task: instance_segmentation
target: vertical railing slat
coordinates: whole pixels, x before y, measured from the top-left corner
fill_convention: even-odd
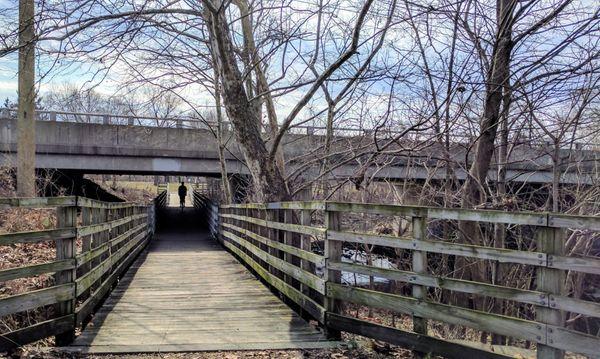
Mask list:
[[[288,210],[282,210],[283,214],[283,222],[290,225],[293,221],[293,215],[292,210],[286,209]],[[285,230],[287,231],[283,231],[283,240],[284,244],[292,246],[293,244],[292,236],[292,232]],[[288,263],[292,264],[292,255],[284,251],[284,260]],[[293,285],[293,278],[288,275],[284,276],[286,283]]]
[[[552,261],[552,255],[563,255],[565,242],[564,239],[564,230],[559,228],[543,227],[537,227],[536,236],[538,251],[546,253],[548,262]],[[537,267],[537,290],[552,294],[560,295],[564,292],[565,278],[565,273],[563,270],[544,267]],[[547,306],[538,306],[536,309],[536,320],[542,323],[563,327],[564,325],[564,312]],[[538,343],[537,348],[537,359],[562,359],[564,356],[564,351],[552,347],[553,341],[552,329],[547,329],[546,336],[546,343],[542,342]],[[549,298],[546,298],[548,303],[550,302]]]

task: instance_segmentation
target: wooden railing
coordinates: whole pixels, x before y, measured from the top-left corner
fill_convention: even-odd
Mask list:
[[[218,213],[218,205],[211,199],[210,194],[206,187],[206,186],[198,188],[194,188],[192,196],[193,196],[193,207],[200,212],[205,225],[208,230],[211,237],[216,238],[218,237],[219,230]]]
[[[154,200],[155,206],[158,208],[163,208],[168,206],[168,200],[169,202],[168,195],[168,190],[166,186],[165,185],[163,189],[159,184],[158,190],[158,194],[156,198]]]
[[[549,213],[533,213],[453,209],[408,206],[321,202],[285,202],[265,204],[226,205],[219,208],[220,230],[219,240],[260,278],[306,315],[318,321],[334,339],[342,331],[385,341],[421,352],[459,358],[472,357],[507,357],[480,346],[464,344],[432,334],[430,321],[508,337],[530,350],[536,350],[538,358],[558,358],[566,351],[599,357],[600,337],[578,330],[564,320],[569,312],[572,318],[588,318],[598,325],[600,316],[600,303],[589,298],[585,300],[565,291],[565,276],[590,276],[597,284],[600,273],[600,258],[577,255],[564,255],[566,233],[587,236],[592,246],[600,231],[600,217],[577,216]],[[430,272],[430,268],[449,260],[465,259],[466,266],[488,265],[481,268],[494,268],[497,264],[518,266],[520,273],[532,275],[528,284],[516,287]],[[456,225],[458,221],[476,222],[480,231],[500,224],[506,230],[519,230],[522,237],[518,244],[508,235],[505,245],[474,245],[446,237],[448,226]],[[355,250],[368,246],[370,251],[387,250],[404,259],[403,265],[381,266],[342,258],[342,251],[353,246]],[[348,304],[392,312],[410,319],[412,323],[410,330],[382,324],[356,317],[347,310]],[[389,286],[364,285],[342,280],[342,273],[384,279],[402,286],[403,290],[389,290]],[[400,235],[381,235],[368,228],[367,222],[388,223],[393,221],[405,225],[406,231]],[[478,308],[472,304],[477,297],[515,304],[519,310],[512,313],[497,313],[491,306]],[[467,299],[451,305],[438,299],[465,295]]]
[[[40,289],[0,297],[0,319],[12,318],[11,322],[20,324],[18,329],[0,334],[0,352],[55,335],[57,345],[67,344],[73,339],[76,328],[85,324],[98,305],[109,292],[114,284],[148,242],[154,231],[154,206],[125,203],[104,202],[81,197],[66,197],[38,198],[0,198],[0,209],[28,208],[35,209],[48,208],[50,215],[56,215],[56,226],[52,229],[38,231],[0,234],[0,246],[22,246],[21,250],[26,251],[26,246],[47,242],[49,251],[55,246],[55,259],[47,262],[10,267],[3,265],[0,269],[0,286],[4,286],[9,282],[48,274],[53,275],[37,284]]]

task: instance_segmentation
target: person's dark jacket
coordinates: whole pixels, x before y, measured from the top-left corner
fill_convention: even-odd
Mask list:
[[[180,197],[185,197],[187,194],[187,187],[184,185],[180,185],[178,189],[179,198]]]

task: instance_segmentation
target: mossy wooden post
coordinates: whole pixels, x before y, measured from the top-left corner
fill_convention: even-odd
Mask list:
[[[337,283],[337,284],[341,283],[341,272],[338,270],[332,270],[328,269],[328,264],[332,262],[341,262],[343,243],[340,241],[329,240],[329,231],[339,231],[341,227],[340,220],[340,213],[338,212],[328,210],[326,203],[325,216],[325,227],[327,230],[325,240],[325,255],[326,267],[324,271],[324,278],[325,282]],[[324,300],[324,305],[326,312],[338,314],[341,312],[340,301],[334,299],[328,295],[326,290],[326,294]],[[326,326],[326,333],[328,338],[338,340],[342,339],[340,331]]]
[[[247,224],[247,232],[242,235],[241,237],[254,244],[254,242],[252,238],[246,233],[251,232],[255,231],[255,224],[250,222],[246,222]],[[254,210],[251,208],[245,208],[244,211],[244,216],[248,217],[249,218],[253,218],[254,216]]]
[[[114,214],[112,210],[106,209],[102,209],[102,214],[103,212],[101,223],[105,223],[114,219],[116,219]],[[101,232],[102,237],[101,244],[109,243],[111,232],[110,228]],[[106,256],[105,255],[105,260],[108,260],[112,256],[113,250],[112,245],[108,244],[108,252]],[[107,277],[107,273],[105,273],[98,282],[97,281],[99,287],[103,280]]]
[[[91,216],[92,214],[91,223],[93,224],[100,224],[100,208],[91,208]],[[93,249],[97,248],[100,244],[100,233],[93,233],[91,239],[91,248]],[[91,261],[90,270],[96,267],[101,261],[102,256],[98,256]],[[90,287],[91,291],[93,291],[95,287]]]
[[[251,212],[252,210],[247,208],[243,208],[241,211],[241,215],[245,217],[251,217]],[[253,225],[254,224],[246,221],[244,223],[243,221],[244,226],[243,228],[247,231],[252,231]],[[256,260],[256,256],[255,256],[246,248],[245,247],[246,253],[250,256],[255,260]],[[246,233],[242,233],[242,238],[247,239],[249,238]]]
[[[265,209],[260,208],[255,210],[255,218],[262,220],[266,220],[265,213]],[[264,226],[258,225],[256,227],[256,234],[266,237],[267,235],[266,230],[268,229]],[[261,250],[268,253],[269,249],[268,245],[267,245],[263,243],[258,243]],[[264,267],[266,268],[267,266],[265,263]]]
[[[119,225],[113,226],[107,232],[107,236],[106,240],[110,243],[111,239],[115,238],[125,231],[128,225],[126,224]],[[130,208],[117,208],[115,209],[109,209],[108,212],[112,214],[112,219],[118,219],[126,217],[130,213]],[[108,274],[114,271],[116,264],[113,263],[110,267],[109,271],[103,275],[101,284],[108,275]],[[131,238],[127,236],[121,245],[123,246],[127,245]],[[119,245],[116,245],[117,248],[113,248],[113,252],[117,250]],[[111,247],[114,245],[110,244],[109,246]]]
[[[225,239],[223,235],[224,229],[223,223],[229,223],[227,218],[221,216],[230,213],[230,209],[219,206],[218,209],[218,239],[222,246],[223,244],[224,246]]]
[[[242,226],[242,222],[239,220],[234,219],[230,218],[232,219],[227,219],[228,222],[237,226],[241,228],[243,228]],[[235,208],[229,208],[228,211],[228,213],[235,215],[239,214],[239,209]]]
[[[427,222],[425,217],[412,217],[412,224],[414,247],[417,248],[418,241],[422,241],[427,239]],[[412,250],[412,264],[413,272],[420,274],[423,274],[427,273],[427,252],[418,250]],[[419,317],[413,315],[413,332],[420,334],[427,335],[427,319]],[[426,299],[426,287],[413,284],[412,287],[412,293],[414,298],[421,300]],[[424,357],[427,353],[415,352],[415,357]]]
[[[278,217],[278,211],[274,209],[267,209],[266,212],[266,221],[277,221]],[[276,229],[269,228],[267,233],[268,233],[267,239],[268,238],[274,241],[279,241],[279,235]],[[281,279],[280,271],[273,267],[269,265],[269,272]],[[274,255],[272,256],[278,257],[278,250],[272,247],[269,247],[269,254]]]
[[[61,207],[57,208],[57,228],[72,228],[77,226],[77,207],[73,206]],[[74,259],[76,254],[76,236],[69,238],[58,239],[56,242],[56,256],[57,260]],[[57,317],[60,317],[74,314],[76,302],[74,299],[68,301],[60,302],[56,307]],[[75,283],[76,268],[57,272],[55,280],[57,284]],[[69,344],[74,340],[75,334],[75,320],[73,320],[73,328],[56,336],[56,346],[62,346]],[[76,284],[73,289],[76,293]]]
[[[300,234],[300,248],[308,252],[311,252],[311,240],[310,236],[305,234]],[[306,226],[311,226],[311,210],[300,210],[300,224]],[[311,262],[305,259],[301,259],[300,266],[303,270],[315,274],[311,269]],[[310,297],[310,287],[302,283],[300,285],[300,291],[305,295]],[[303,310],[301,314],[305,319],[309,319],[310,317],[307,312]]]
[[[300,237],[300,248],[308,252],[311,252],[311,239],[309,235],[303,234]],[[311,210],[301,210],[300,215],[300,224],[306,226],[311,226]],[[311,272],[311,262],[305,259],[301,259],[301,268],[306,271]],[[301,290],[305,295],[309,295],[310,291],[308,286],[301,284]]]
[[[268,251],[268,246],[253,239],[253,243],[263,251],[266,252]],[[258,208],[253,210],[253,218],[258,219],[262,218],[261,217],[261,209]],[[260,235],[263,226],[256,224],[255,223],[253,233],[256,234]],[[266,266],[263,262],[262,264],[264,268]]]
[[[282,210],[283,214],[283,222],[287,224],[293,224],[293,215],[292,210],[288,209],[284,209],[286,210]],[[293,246],[292,232],[288,231],[283,231],[283,242],[287,245]],[[292,255],[286,252],[284,254],[284,260],[288,263],[292,263]],[[293,285],[293,280],[291,276],[285,275],[284,277],[287,284]]]
[[[233,210],[235,214],[241,216],[245,216],[246,214],[246,212],[244,208],[234,208]],[[248,226],[248,223],[245,221],[239,220],[237,223],[238,227],[242,228],[243,230],[247,230]],[[244,253],[248,254],[248,251],[244,248],[240,246],[240,248]],[[242,234],[243,236],[243,232],[242,230]]]
[[[92,217],[92,209],[88,207],[84,207],[81,209],[82,225],[85,226],[93,224]],[[87,235],[82,237],[82,253],[92,250],[91,239],[91,235]],[[81,275],[88,273],[91,269],[91,263],[89,262],[82,265],[81,271]],[[90,292],[87,290],[82,294],[82,298],[84,299],[88,297]]]
[[[563,327],[564,325],[564,312],[553,308],[552,294],[560,295],[564,292],[565,274],[563,270],[546,267],[538,267],[536,280],[537,284],[537,290],[551,294],[548,300],[549,306],[540,306],[536,307],[536,320],[542,323]],[[538,251],[546,253],[548,265],[551,266],[553,255],[564,255],[564,230],[559,228],[543,227],[537,227],[536,236]],[[564,356],[564,351],[552,347],[555,334],[550,327],[546,333],[546,341],[550,346],[538,342],[537,349],[537,359],[562,359]]]
[[[214,207],[216,211],[214,214],[216,217],[216,227],[217,232],[216,233],[218,241],[223,245],[223,234],[222,236],[223,230],[222,232],[223,227],[222,224],[224,219],[219,215],[222,213],[226,213],[226,209],[222,207],[218,204],[215,204]]]
[[[249,232],[253,233],[257,233],[259,228],[259,225],[254,223],[249,223]],[[252,208],[247,210],[247,216],[251,217],[252,218],[257,218],[257,209]],[[250,235],[245,235],[244,238],[251,243],[256,246],[260,247],[260,243],[259,243],[253,239]]]

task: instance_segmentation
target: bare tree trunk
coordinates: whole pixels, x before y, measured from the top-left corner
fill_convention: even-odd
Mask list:
[[[251,70],[253,62],[253,54],[255,51],[254,37],[252,29],[251,12],[250,14],[248,3],[244,0],[237,0],[232,2],[240,9],[240,21],[241,21],[244,44],[242,55],[242,59],[248,69],[247,73],[245,74],[246,80],[245,82],[248,98],[254,97],[254,87],[252,79],[252,72]],[[254,100],[252,104],[259,112],[260,101]],[[260,124],[260,116],[256,119],[258,119]]]
[[[205,1],[205,9],[204,14],[208,29],[211,46],[218,64],[222,86],[225,107],[229,118],[233,124],[236,138],[240,145],[253,180],[256,200],[263,201],[270,201],[289,200],[291,197],[282,174],[268,150],[261,136],[257,112],[248,100],[241,74],[237,65],[234,48],[229,35],[229,26],[222,7],[216,9],[210,1]]]
[[[500,112],[503,96],[503,92],[510,78],[510,64],[512,45],[512,30],[514,3],[510,0],[498,0],[497,18],[498,30],[492,57],[491,65],[488,69],[486,95],[484,104],[483,117],[480,123],[480,133],[476,143],[475,152],[469,172],[463,187],[462,198],[462,208],[471,208],[486,201],[485,184],[494,151],[494,144],[500,119]],[[457,276],[475,281],[484,281],[486,271],[483,263],[479,262],[468,265],[469,260],[462,258],[457,258]],[[462,241],[471,244],[481,245],[483,241],[479,226],[476,222],[468,221],[460,221],[459,225]],[[479,300],[475,301],[475,309],[483,309],[484,301]],[[466,304],[466,297],[458,295],[461,306]]]
[[[500,117],[500,109],[503,97],[503,90],[508,84],[510,76],[510,62],[512,46],[512,16],[514,3],[509,0],[499,0],[498,4],[499,8],[497,17],[498,25],[498,35],[493,52],[492,63],[488,71],[486,95],[484,106],[483,117],[480,124],[480,135],[476,143],[475,154],[467,178],[463,187],[462,202],[462,208],[469,208],[480,204],[485,201],[485,182],[494,151],[494,144]],[[472,225],[469,231],[462,232],[468,236],[474,234]],[[474,222],[460,222],[463,226],[468,223]]]
[[[330,168],[330,160],[331,146],[333,139],[333,134],[334,109],[334,105],[330,101],[328,104],[327,118],[325,140],[324,156],[323,161],[321,172],[325,174],[329,172]],[[329,194],[328,175],[324,175],[321,182],[322,186],[323,193],[323,197],[327,198]]]
[[[502,120],[500,126],[500,145],[498,151],[497,197],[501,201],[505,199],[506,193],[506,175],[508,156],[508,129],[509,114],[511,99],[511,92],[508,87],[504,92],[503,101]],[[499,248],[504,248],[506,237],[506,225],[501,223],[494,224],[494,247]],[[492,273],[492,283],[498,285],[507,285],[504,280],[505,265],[497,261],[493,264]],[[504,307],[501,299],[493,298],[493,308],[495,313],[503,314]],[[503,336],[493,333],[491,334],[492,344],[503,345],[507,339]]]
[[[220,101],[217,101],[217,134],[218,150],[220,166],[221,177],[222,187],[225,198],[225,203],[232,203],[232,197],[230,185],[228,178],[228,173],[226,164],[225,151],[225,145],[223,139],[223,127]],[[215,95],[220,97],[220,91]]]
[[[35,96],[35,46],[34,39],[35,35],[34,20],[34,0],[19,0],[19,61],[18,84],[18,98],[17,147],[17,192],[19,197],[32,197],[36,196],[35,181]]]
[[[218,151],[220,167],[222,188],[226,203],[232,203],[232,195],[229,181],[225,155],[225,144],[223,138],[223,127],[221,101],[221,87],[219,77],[218,62],[213,51],[211,53],[214,71],[213,80],[216,112],[217,128],[216,135],[218,146]]]
[[[254,71],[256,75],[257,87],[257,95],[264,98],[269,124],[270,136],[273,140],[277,135],[279,128],[278,121],[273,100],[270,91],[269,86],[258,56],[254,39],[253,30],[251,19],[251,12],[247,0],[237,0],[233,2],[239,8],[241,17],[242,29],[244,38],[245,50],[249,59],[248,68],[254,67]],[[283,152],[282,148],[278,148],[275,156],[277,165],[281,173],[285,174],[285,165]],[[256,100],[257,112],[260,112],[260,101]],[[248,73],[248,78],[252,77]]]
[[[559,190],[561,173],[560,164],[561,166],[560,149],[560,142],[558,138],[555,140],[552,156],[553,165],[552,172],[553,170],[552,189],[552,212],[558,212],[560,208],[560,194]]]

